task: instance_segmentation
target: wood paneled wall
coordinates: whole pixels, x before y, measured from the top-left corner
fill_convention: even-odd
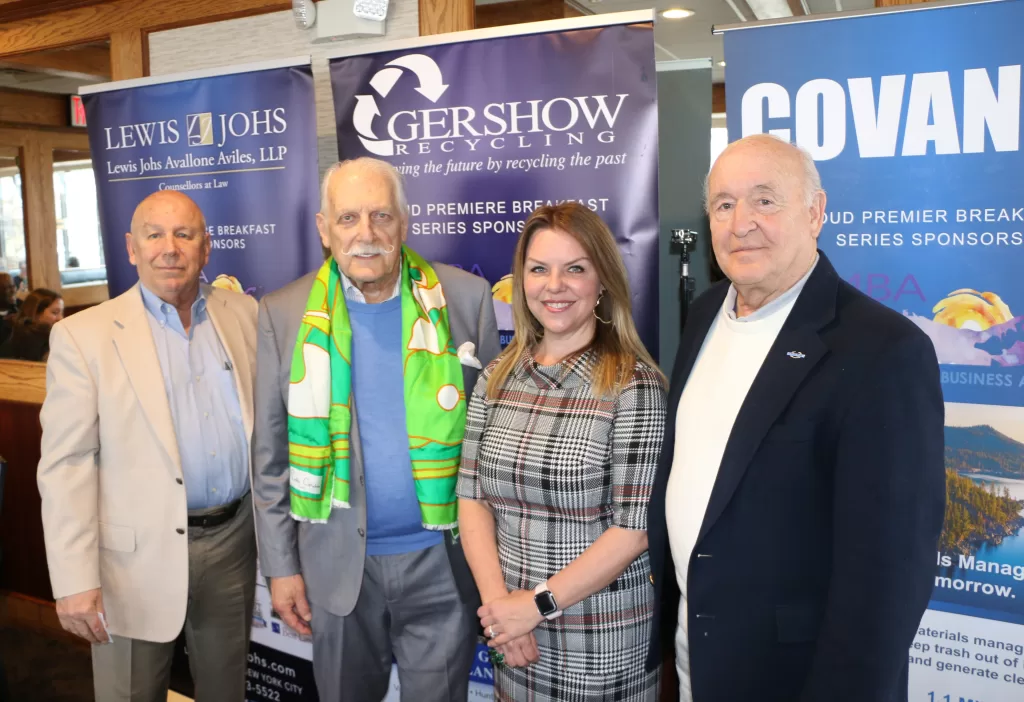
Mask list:
[[[475,13],[476,9],[474,0],[419,0],[419,24],[421,36],[469,30],[475,28]]]
[[[543,21],[578,16],[582,14],[575,8],[561,0],[516,0],[514,1],[482,5],[476,8],[476,28],[494,27],[529,22]]]
[[[41,427],[39,421],[39,405],[16,403],[0,399],[0,453],[7,462],[2,511],[0,515],[0,544],[3,550],[3,561],[0,570],[0,588],[21,593],[45,600],[52,600],[41,521],[41,504],[36,481],[36,471],[40,456]]]

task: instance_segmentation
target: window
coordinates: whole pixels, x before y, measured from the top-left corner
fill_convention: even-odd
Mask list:
[[[19,157],[20,149],[0,146],[0,269],[11,274],[20,292],[27,292],[29,285],[27,277],[22,175]]]
[[[91,161],[87,152],[55,150],[53,172],[58,263],[63,286],[69,286],[102,283],[106,281],[105,261],[99,222],[95,181]]]
[[[711,130],[711,158],[710,163],[713,166],[718,157],[729,143],[727,129],[723,126],[721,127],[713,126]]]

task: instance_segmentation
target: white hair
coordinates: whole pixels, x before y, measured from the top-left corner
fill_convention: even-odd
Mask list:
[[[801,182],[805,199],[805,205],[809,207],[813,202],[816,195],[820,192],[825,192],[822,186],[821,179],[813,158],[807,150],[797,145],[789,143],[773,134],[757,134],[751,135],[729,145],[726,150],[738,144],[753,142],[767,143],[771,145],[779,145],[794,150],[800,162],[802,174]],[[710,214],[709,172],[703,180],[703,201],[705,213]],[[724,150],[720,157],[725,154]]]
[[[390,178],[392,182],[394,196],[398,208],[404,218],[408,217],[408,205],[402,176],[393,165],[385,161],[369,157],[361,157],[337,162],[327,168],[322,179],[320,212],[326,216],[330,208],[329,193],[329,184],[332,177],[341,168],[351,165],[371,169]]]

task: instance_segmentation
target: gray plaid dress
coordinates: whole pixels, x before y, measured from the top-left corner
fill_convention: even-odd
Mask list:
[[[486,501],[494,512],[500,564],[509,590],[532,589],[579,557],[610,525],[645,531],[648,505],[662,443],[666,408],[665,392],[651,367],[638,363],[632,379],[617,398],[596,399],[590,391],[595,352],[588,351],[554,366],[538,366],[528,352],[520,358],[496,400],[485,399],[490,367],[480,376],[469,404],[457,492],[460,497]],[[644,671],[653,606],[653,590],[646,551],[610,585],[564,611],[559,619],[542,622],[535,631],[541,661],[525,668],[495,667],[495,691],[497,700],[521,702],[548,700],[591,702],[598,700],[657,700],[658,674]]]

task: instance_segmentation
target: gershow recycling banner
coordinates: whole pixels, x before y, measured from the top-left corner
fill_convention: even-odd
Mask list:
[[[319,208],[318,173],[312,76],[308,58],[297,60],[224,69],[219,75],[178,79],[173,77],[109,84],[83,90],[98,197],[110,293],[116,296],[133,286],[138,277],[126,254],[125,239],[136,204],[157,190],[179,190],[193,199],[204,213],[213,251],[202,278],[211,284],[258,298],[316,268],[323,260],[314,217]],[[265,580],[258,577],[247,685],[248,702],[315,702],[317,695],[312,674],[310,639],[291,630],[272,611]],[[180,654],[175,664],[184,668],[185,658]],[[186,670],[175,679],[189,679]]]
[[[601,16],[606,26],[583,27],[578,21],[564,21],[568,29],[538,34],[500,36],[475,40],[339,57],[329,61],[341,159],[372,156],[390,161],[404,175],[411,211],[408,244],[427,258],[459,266],[491,281],[503,345],[511,338],[511,259],[522,225],[534,209],[542,205],[576,200],[599,214],[615,234],[630,277],[636,323],[647,349],[658,352],[657,203],[657,123],[653,28],[650,11]]]
[[[124,234],[129,231],[133,210],[143,198],[159,190],[179,190],[193,199],[203,211],[212,246],[210,260],[203,272],[204,282],[260,297],[314,269],[323,259],[314,219],[319,206],[314,94],[309,57],[297,60],[229,69],[215,76],[185,79],[150,79],[105,85],[82,89],[95,176],[110,295],[115,296],[130,288],[138,278],[127,256]]]
[[[910,655],[911,702],[1009,702],[1024,699],[1024,318],[1024,155],[1021,151],[1021,68],[1024,50],[1018,31],[1024,26],[1024,1],[1009,1],[726,30],[728,128],[730,139],[767,131],[806,148],[815,159],[828,195],[827,220],[818,242],[846,281],[907,317],[933,340],[940,363],[946,406],[947,519],[936,555],[935,587]]]

